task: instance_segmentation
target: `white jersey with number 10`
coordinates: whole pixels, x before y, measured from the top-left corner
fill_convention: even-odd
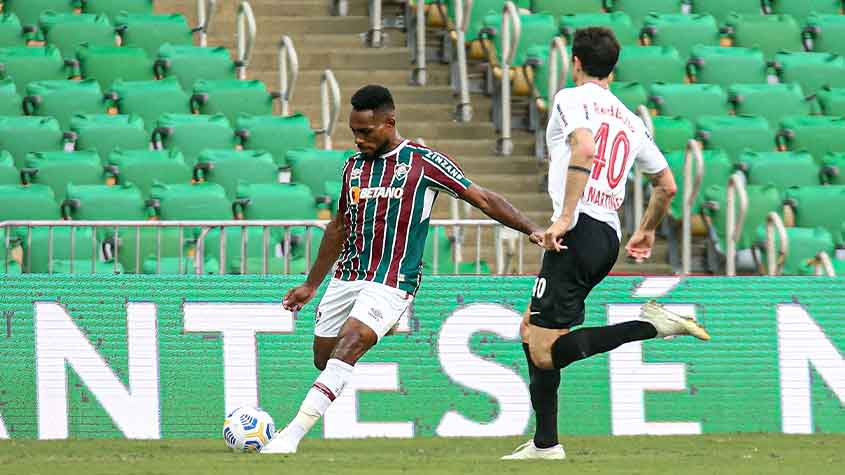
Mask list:
[[[639,163],[641,170],[647,174],[658,173],[667,167],[667,162],[655,144],[641,119],[629,110],[608,90],[595,83],[587,83],[579,87],[563,89],[556,94],[546,133],[550,159],[550,166],[548,191],[554,206],[553,221],[562,213],[567,171],[571,155],[569,136],[575,129],[584,128],[591,131],[595,140],[595,155],[590,176],[574,214],[570,229],[575,226],[579,215],[584,213],[613,227],[621,238],[621,229],[617,211],[624,201],[627,177],[635,161]]]

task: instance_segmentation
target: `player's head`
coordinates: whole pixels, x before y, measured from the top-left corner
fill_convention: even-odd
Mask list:
[[[572,45],[573,67],[573,80],[578,84],[588,78],[604,79],[609,77],[617,62],[621,48],[612,30],[604,27],[591,27],[576,30]]]
[[[355,92],[351,99],[352,110],[349,120],[349,125],[353,133],[356,146],[362,153],[374,157],[389,151],[390,140],[396,135],[395,106],[391,93],[387,88],[377,85],[367,85]]]

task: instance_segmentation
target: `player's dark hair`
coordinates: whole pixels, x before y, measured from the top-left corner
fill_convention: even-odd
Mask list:
[[[395,109],[395,105],[390,91],[385,87],[378,85],[367,85],[356,91],[351,98],[351,104],[355,110],[359,111],[368,110],[372,110],[376,112],[391,111]]]
[[[583,70],[590,76],[602,79],[609,76],[616,64],[619,56],[621,47],[612,30],[605,27],[588,27],[575,31],[572,48],[572,55],[580,60]]]

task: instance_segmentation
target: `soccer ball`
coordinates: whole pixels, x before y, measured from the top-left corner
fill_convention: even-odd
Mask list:
[[[263,446],[269,442],[275,431],[275,427],[272,417],[262,409],[250,406],[244,406],[235,410],[227,416],[224,422],[222,434],[225,441],[229,448],[239,451],[254,452],[260,451]]]

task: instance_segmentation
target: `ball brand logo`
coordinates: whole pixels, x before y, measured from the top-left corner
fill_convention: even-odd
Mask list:
[[[402,187],[378,187],[366,188],[352,187],[350,191],[350,202],[357,205],[361,200],[383,198],[394,199],[398,199],[402,198],[404,191]]]

